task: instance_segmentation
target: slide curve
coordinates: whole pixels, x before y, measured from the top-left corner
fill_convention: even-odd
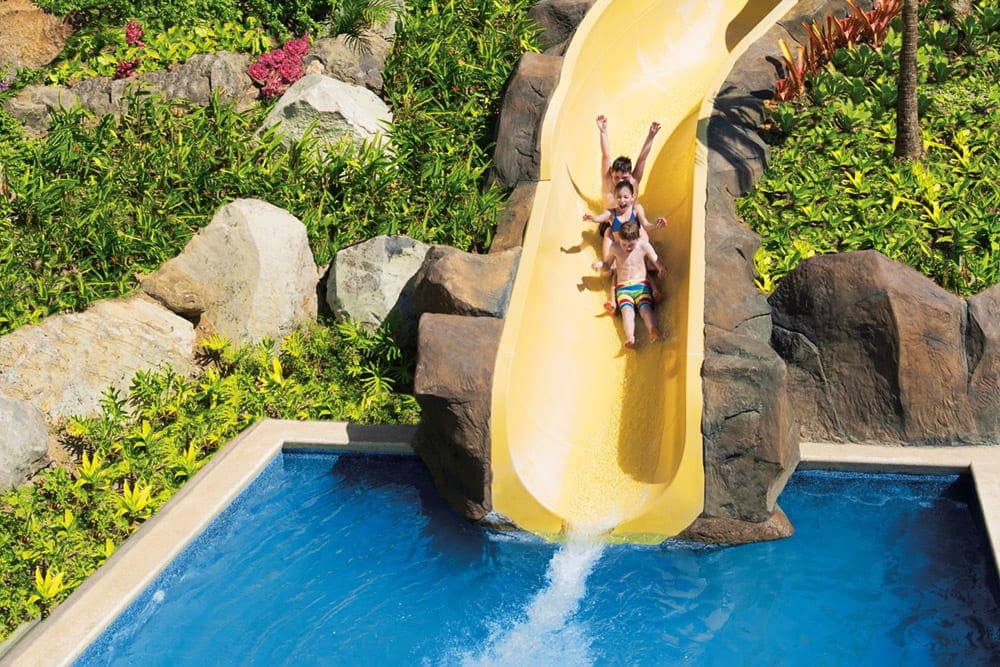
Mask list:
[[[560,81],[549,103],[541,132],[541,172],[498,352],[492,396],[492,496],[494,509],[524,529],[552,538],[571,532],[610,533],[612,539],[654,543],[682,531],[703,511],[705,486],[701,429],[704,282],[705,130],[715,91],[739,54],[794,4],[794,0],[597,0],[581,23],[565,55]],[[597,276],[590,267],[601,251],[595,224],[582,222],[582,213],[602,211],[599,134],[594,119],[607,115],[612,158],[622,153],[635,159],[652,121],[661,123],[638,194],[650,220],[665,215],[669,227],[651,232],[651,241],[669,269],[656,313],[664,341],[647,342],[643,325],[637,321],[638,350],[624,351],[621,323],[603,312],[609,279]]]

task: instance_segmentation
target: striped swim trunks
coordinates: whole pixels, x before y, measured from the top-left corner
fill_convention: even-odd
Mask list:
[[[640,310],[643,306],[653,308],[653,302],[651,290],[648,280],[642,279],[626,281],[615,286],[615,297],[617,305],[620,310],[625,307],[629,307]]]

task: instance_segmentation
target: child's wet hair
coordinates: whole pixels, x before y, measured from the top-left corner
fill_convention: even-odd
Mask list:
[[[624,188],[627,188],[634,196],[634,185],[629,181],[624,179],[616,183],[614,190],[615,193]]]
[[[639,226],[638,221],[630,220],[623,223],[618,233],[621,240],[626,241],[631,241],[638,240],[640,236]]]
[[[618,156],[612,163],[610,168],[611,172],[631,173],[633,167],[631,159],[626,156]]]

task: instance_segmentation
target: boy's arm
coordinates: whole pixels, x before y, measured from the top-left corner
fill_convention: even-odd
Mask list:
[[[601,174],[603,179],[605,174],[609,172],[611,167],[612,161],[610,153],[610,147],[607,132],[607,119],[603,114],[598,116],[596,121],[598,126],[601,152],[602,157],[601,166]]]
[[[650,126],[647,137],[634,163],[632,173],[633,177],[637,183],[641,180],[644,173],[645,162],[651,150],[654,139],[660,128],[660,123],[653,121]]]
[[[655,250],[651,244],[645,242],[645,256],[652,261],[653,264],[656,268],[658,277],[663,278],[667,272],[666,266],[658,256]]]

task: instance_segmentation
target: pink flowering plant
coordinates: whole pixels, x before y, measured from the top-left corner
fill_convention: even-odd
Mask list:
[[[142,59],[139,52],[146,46],[142,39],[144,31],[136,19],[131,19],[125,28],[126,53],[117,57],[117,63],[113,78],[118,79],[130,77],[137,72]]]
[[[302,77],[304,73],[303,58],[308,54],[310,47],[308,32],[299,38],[287,41],[283,46],[260,55],[257,61],[249,67],[248,74],[260,88],[261,96],[268,99],[278,97],[284,93],[290,85]]]

